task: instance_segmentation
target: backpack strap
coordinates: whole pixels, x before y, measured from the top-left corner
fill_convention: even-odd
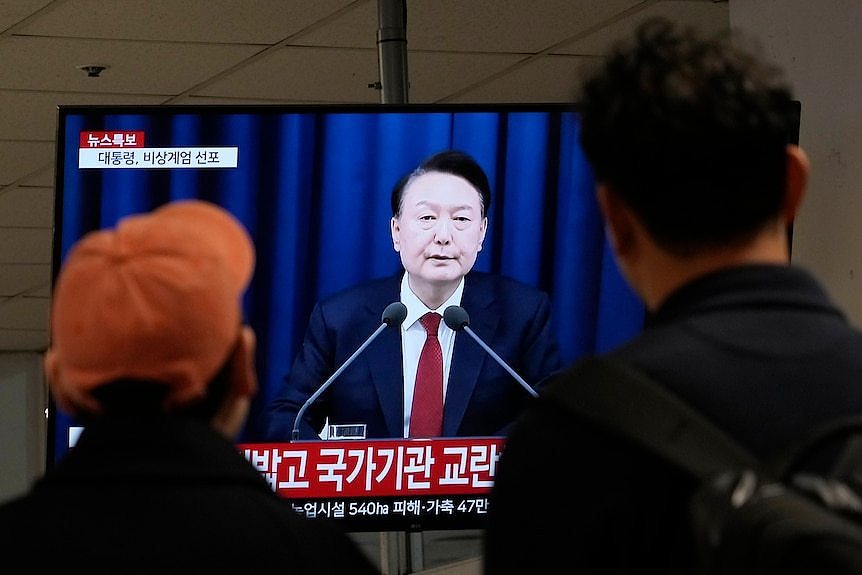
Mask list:
[[[856,436],[848,440],[845,447],[832,470],[833,474],[855,488],[862,491],[862,436]]]
[[[827,422],[799,440],[792,442],[783,450],[772,457],[768,462],[769,468],[774,470],[776,476],[785,479],[802,470],[809,457],[826,444],[834,443],[841,448],[837,450],[829,474],[835,477],[850,481],[858,486],[862,486],[862,416],[844,416]]]
[[[759,469],[759,463],[755,457],[674,394],[635,368],[603,357],[583,358],[558,378],[554,385],[546,385],[540,395],[563,405],[571,411],[642,446],[658,456],[697,477],[705,479],[727,470],[744,468]]]

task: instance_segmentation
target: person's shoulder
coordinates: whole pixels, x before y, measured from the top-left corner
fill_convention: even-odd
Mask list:
[[[0,504],[0,531],[4,531],[29,513],[28,510],[32,508],[33,502],[32,492],[28,492],[4,501]]]
[[[63,506],[63,500],[68,494],[64,492],[62,496],[58,496],[51,492],[46,492],[40,487],[46,480],[44,476],[36,481],[33,487],[26,491],[0,503],[0,541],[7,546],[4,550],[4,557],[11,555],[24,556],[38,546],[38,541],[44,541],[46,520],[50,523],[50,519],[57,514],[57,510]]]
[[[465,290],[472,290],[495,294],[497,297],[505,299],[537,300],[548,299],[548,293],[534,286],[504,275],[485,272],[470,272],[465,278]]]
[[[357,301],[367,301],[379,298],[391,298],[393,293],[397,299],[400,289],[400,275],[395,275],[368,280],[342,289],[322,298],[321,304],[328,306],[333,305],[338,306],[346,303],[353,304]]]
[[[504,289],[517,290],[527,292],[542,292],[539,289],[529,284],[505,275],[487,272],[471,271],[465,278],[465,286],[489,287],[488,286]]]
[[[318,301],[312,314],[312,323],[323,323],[338,330],[365,329],[370,325],[378,321],[385,308],[394,301],[398,301],[400,296],[400,276],[391,276],[383,278],[374,279],[354,285],[325,297]]]

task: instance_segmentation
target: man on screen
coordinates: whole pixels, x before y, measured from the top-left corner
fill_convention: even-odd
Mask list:
[[[25,495],[0,506],[0,538],[4,560],[10,565],[37,564],[48,572],[137,573],[378,573],[377,569],[347,535],[331,525],[300,516],[287,501],[278,497],[257,469],[239,453],[233,440],[244,422],[258,382],[254,369],[255,335],[242,319],[242,298],[254,271],[255,251],[245,228],[226,211],[204,201],[185,200],[121,220],[116,228],[91,232],[72,247],[56,281],[51,313],[52,344],[45,356],[45,373],[58,406],[85,426],[81,436],[60,462]]]
[[[427,399],[413,397],[423,386],[423,349],[428,338],[421,318],[429,313],[441,316],[449,306],[460,306],[469,316],[469,328],[505,361],[528,385],[535,385],[560,367],[558,347],[552,331],[549,298],[537,289],[504,277],[471,271],[486,235],[491,194],[486,173],[472,157],[459,151],[444,151],[427,158],[418,168],[402,177],[392,190],[391,234],[394,248],[399,254],[405,273],[350,288],[318,303],[312,312],[304,341],[284,385],[270,407],[269,441],[292,440],[295,427],[301,440],[318,438],[331,426],[362,426],[359,434],[367,438],[504,435],[510,422],[532,396],[467,333],[456,333],[443,321],[429,329],[439,343],[435,406],[430,415],[417,415]],[[295,425],[297,414],[323,383],[336,372],[381,324],[381,314],[389,304],[400,301],[407,308],[404,322],[380,333],[306,410],[302,421]],[[417,430],[420,418],[426,425]]]

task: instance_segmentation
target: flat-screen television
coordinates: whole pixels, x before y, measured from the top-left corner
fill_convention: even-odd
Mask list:
[[[296,502],[295,507],[306,515],[336,517],[353,530],[397,530],[409,528],[470,528],[480,526],[503,438],[455,438],[412,444],[408,440],[385,443],[337,442],[270,444],[263,442],[267,408],[290,369],[299,348],[314,304],[329,294],[367,280],[398,273],[402,266],[390,238],[390,193],[395,182],[430,154],[450,148],[473,155],[488,175],[492,191],[488,232],[474,269],[504,275],[540,288],[550,295],[555,331],[564,365],[589,352],[605,351],[640,331],[645,311],[620,277],[607,244],[594,195],[594,180],[578,145],[579,118],[576,106],[543,104],[481,105],[381,105],[235,106],[60,106],[58,117],[54,259],[55,275],[72,244],[90,230],[114,226],[120,218],[180,199],[201,198],[225,207],[247,226],[257,247],[257,267],[244,302],[245,318],[257,333],[260,390],[238,446],[269,480],[275,490]],[[52,406],[49,412],[49,467],[74,445],[78,425]],[[410,463],[425,462],[423,481],[409,475]]]

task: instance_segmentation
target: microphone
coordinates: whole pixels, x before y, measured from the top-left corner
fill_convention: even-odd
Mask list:
[[[444,323],[451,329],[457,332],[463,329],[512,376],[528,393],[534,397],[538,397],[538,393],[509,366],[504,360],[479,338],[469,326],[469,315],[462,307],[453,305],[446,308],[443,315]]]
[[[297,440],[299,435],[299,426],[305,412],[308,408],[357,357],[378,335],[388,327],[393,326],[400,326],[406,317],[407,313],[407,309],[405,305],[398,300],[388,305],[382,313],[381,324],[365,341],[307,400],[306,400],[297,413],[292,430],[291,437],[291,441]]]

